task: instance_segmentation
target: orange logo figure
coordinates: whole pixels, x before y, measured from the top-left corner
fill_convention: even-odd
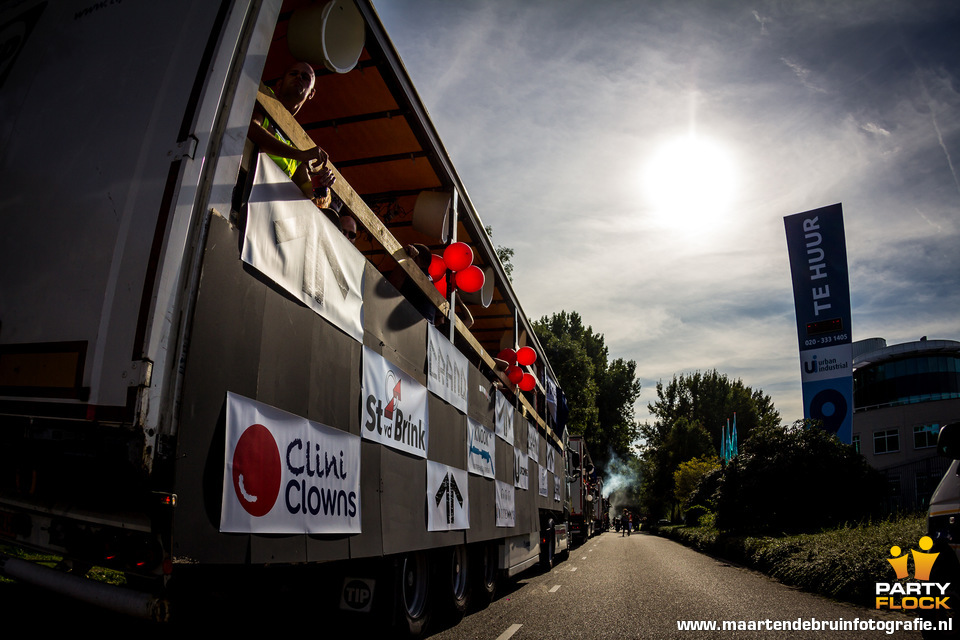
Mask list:
[[[891,555],[896,557],[887,560],[895,569],[896,575],[896,579],[900,580],[908,577],[908,571],[907,564],[909,556],[908,554],[901,555],[901,548],[898,546],[893,546],[890,551]]]
[[[940,553],[922,553],[930,550],[933,546],[933,540],[928,536],[924,536],[919,541],[919,545],[923,552],[911,550],[914,559],[915,571],[915,579],[922,581],[928,581],[934,562]]]
[[[925,553],[933,547],[933,540],[928,536],[924,536],[918,541],[921,551],[911,550],[909,554],[899,555],[903,552],[899,546],[892,546],[890,552],[893,557],[887,560],[895,570],[897,581],[909,577],[907,562],[910,554],[914,557],[915,579],[928,582],[934,562],[940,553]]]

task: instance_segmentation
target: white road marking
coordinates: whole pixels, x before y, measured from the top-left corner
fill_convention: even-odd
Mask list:
[[[499,636],[496,640],[507,640],[513,636],[523,625],[521,624],[513,624]]]
[[[571,566],[570,571],[573,572],[577,571],[577,567],[572,567]]]
[[[558,591],[561,586],[562,585],[556,585],[549,590],[550,593],[554,593],[557,591]]]

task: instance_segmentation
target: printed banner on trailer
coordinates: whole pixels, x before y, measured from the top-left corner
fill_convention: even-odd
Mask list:
[[[497,391],[495,405],[495,423],[497,436],[509,443],[510,445],[514,445],[514,409],[506,397],[499,391]]]
[[[360,437],[308,420],[236,394],[227,393],[225,460],[220,528],[221,532],[283,534],[348,534],[361,532],[360,503]]]
[[[468,472],[490,478],[495,478],[495,434],[479,422],[468,417],[467,434],[467,448]]]
[[[438,329],[427,323],[427,350],[428,390],[435,394],[465,414],[467,413],[467,394],[469,361]]]
[[[528,421],[527,453],[528,457],[538,463],[540,462],[539,457],[539,436],[537,428],[534,424]]]
[[[511,527],[515,526],[516,519],[515,496],[515,489],[513,485],[496,480],[496,527]]]
[[[428,531],[461,530],[469,528],[468,472],[428,460],[427,465],[427,498]]]
[[[357,341],[362,341],[362,282],[365,258],[312,202],[304,198],[302,193],[268,156],[260,154],[254,185],[250,196],[244,241],[241,255],[242,259]]]
[[[514,448],[514,472],[515,480],[514,487],[520,489],[527,490],[529,485],[529,457],[518,448]]]
[[[427,457],[429,435],[427,403],[427,390],[412,377],[374,351],[365,346],[363,350],[363,367],[362,394],[365,399],[361,430],[364,439],[372,440],[393,448],[423,458]]]
[[[544,497],[548,496],[549,489],[548,484],[549,480],[548,471],[545,467],[538,465],[539,475],[539,482],[538,486],[539,490],[539,495]]]

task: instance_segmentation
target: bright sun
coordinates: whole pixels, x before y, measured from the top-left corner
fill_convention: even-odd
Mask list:
[[[733,201],[736,187],[736,172],[731,154],[715,142],[691,134],[668,142],[658,149],[648,162],[644,177],[644,191],[656,217],[661,224],[690,233],[698,233],[714,227],[722,221]]]

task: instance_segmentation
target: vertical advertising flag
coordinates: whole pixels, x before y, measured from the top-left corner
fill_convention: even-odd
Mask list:
[[[801,379],[805,419],[818,419],[824,429],[837,435],[842,442],[850,444],[852,440],[853,395],[852,390],[852,340],[850,298],[844,230],[841,205],[837,204],[819,209],[784,217],[793,284],[801,366]]]

